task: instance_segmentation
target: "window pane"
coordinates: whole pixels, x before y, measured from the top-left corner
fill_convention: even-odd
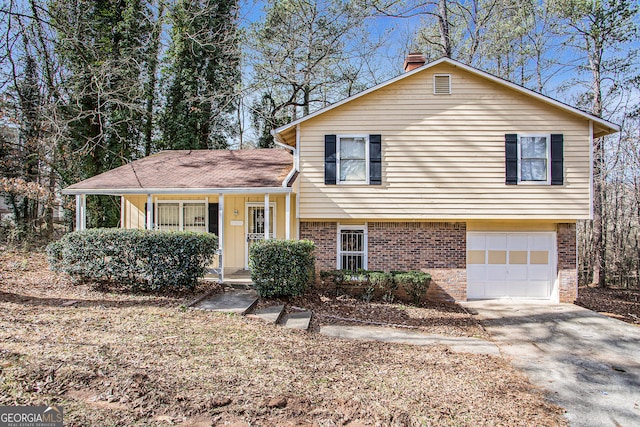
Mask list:
[[[523,159],[530,158],[547,158],[547,137],[521,137],[521,156]]]
[[[363,269],[364,263],[364,259],[363,255],[343,255],[341,260],[342,264],[342,269],[345,270],[356,271],[359,269]]]
[[[340,167],[340,181],[366,181],[366,160],[341,160]]]
[[[364,230],[343,230],[341,233],[341,252],[360,252],[364,250]]]
[[[340,159],[359,159],[364,160],[366,151],[365,148],[365,138],[340,138]]]
[[[364,251],[365,245],[364,236],[364,230],[342,230],[340,233],[339,254],[340,266],[341,269],[355,271],[365,267],[365,255]]]
[[[546,159],[521,159],[521,181],[547,181],[547,163]]]
[[[183,211],[184,231],[202,232],[206,232],[205,213],[205,208],[206,208],[204,203],[184,203],[183,207]]]
[[[158,229],[164,231],[176,231],[180,229],[179,216],[179,204],[175,203],[158,203]]]

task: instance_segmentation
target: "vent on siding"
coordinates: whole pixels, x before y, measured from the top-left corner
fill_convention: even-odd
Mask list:
[[[451,94],[450,75],[434,75],[434,94]]]

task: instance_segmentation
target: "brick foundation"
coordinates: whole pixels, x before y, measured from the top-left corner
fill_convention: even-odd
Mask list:
[[[442,300],[467,300],[466,249],[466,223],[432,222],[369,222],[367,226],[368,234],[368,269],[385,271],[404,270],[426,271],[432,275],[432,280],[428,295],[429,299]],[[563,303],[573,303],[577,297],[577,274],[576,229],[575,224],[557,224],[557,241],[559,301]],[[316,242],[316,275],[322,270],[332,270],[336,268],[338,222],[300,222],[300,235],[302,239],[308,239]]]
[[[564,303],[573,303],[577,297],[578,278],[577,269],[576,236],[576,228],[575,224],[558,224],[557,229],[557,246],[558,268],[559,302]]]
[[[441,300],[466,300],[466,223],[425,222],[369,222],[367,226],[368,232],[368,269],[388,271],[399,270],[412,270],[429,272],[433,277],[428,296],[429,298]],[[337,222],[300,222],[300,238],[312,240],[316,243],[316,271],[336,269],[337,243]]]

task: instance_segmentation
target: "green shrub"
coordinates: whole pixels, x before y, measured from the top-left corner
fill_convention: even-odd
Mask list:
[[[395,293],[398,287],[396,282],[392,273],[378,272],[371,272],[369,275],[369,282],[374,286],[380,291],[382,296],[382,300],[386,302],[393,302],[395,298]]]
[[[430,284],[431,278],[429,274],[421,272],[409,272],[405,273],[394,274],[394,278],[397,284],[403,288],[413,303],[419,305],[422,301],[428,290]]]
[[[263,297],[284,297],[300,295],[304,293],[315,271],[315,258],[313,253],[315,249],[315,244],[307,240],[270,240],[257,241],[251,245],[249,255],[252,280],[256,286],[259,295]]]
[[[197,284],[197,279],[204,276],[207,267],[212,261],[218,246],[218,241],[215,235],[202,233],[112,229],[88,229],[67,234],[47,247],[48,260],[52,269],[64,272],[80,281],[91,281],[120,284],[130,288],[158,289],[167,287],[192,288]]]

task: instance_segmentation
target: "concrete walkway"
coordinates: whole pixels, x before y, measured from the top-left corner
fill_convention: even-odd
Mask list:
[[[494,343],[471,337],[456,337],[436,335],[427,335],[416,331],[399,329],[390,327],[356,326],[350,325],[327,325],[320,327],[320,334],[338,338],[380,341],[384,342],[425,346],[428,345],[444,345],[449,346],[452,351],[462,353],[469,353],[499,355],[499,351]]]
[[[475,301],[462,304],[469,310],[478,314],[484,326],[495,340],[504,356],[527,374],[533,384],[540,386],[548,391],[550,400],[566,409],[566,416],[572,426],[640,426],[640,328],[599,314],[575,305],[500,301]]]

